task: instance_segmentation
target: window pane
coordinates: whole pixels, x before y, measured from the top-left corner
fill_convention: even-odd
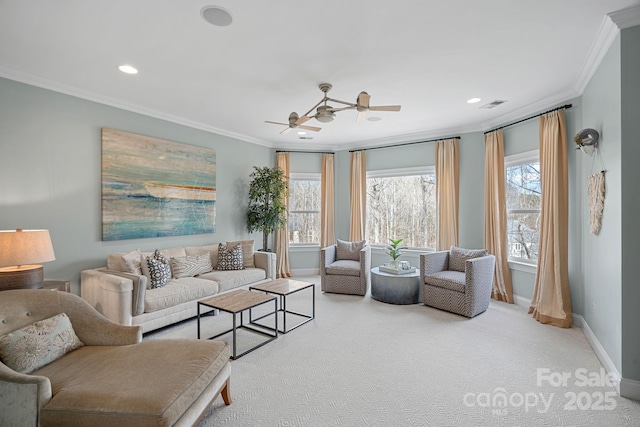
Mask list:
[[[319,180],[290,180],[290,192],[289,211],[307,211],[311,210],[320,211],[320,189],[321,185]]]
[[[390,238],[397,239],[403,239],[403,244],[412,247],[435,248],[436,226],[435,174],[418,175],[389,177],[372,177],[367,179],[367,215],[366,238],[368,243],[374,245],[387,245]]]
[[[288,230],[289,234],[289,242],[292,244],[318,244],[320,241],[320,220],[319,213],[289,213],[289,226]]]
[[[511,166],[506,168],[506,187],[507,209],[540,209],[541,197],[540,168],[538,162]]]
[[[538,255],[539,225],[540,227],[540,213],[509,213],[507,217],[507,232],[508,239],[509,257],[537,261]]]
[[[540,228],[541,188],[539,161],[515,165],[506,167],[506,184],[507,226],[509,257],[528,261],[537,262],[538,254],[538,244]]]
[[[319,180],[307,179],[291,179],[289,185],[290,194],[289,203],[288,236],[289,235],[289,244],[319,244],[320,240],[320,195],[321,185]]]

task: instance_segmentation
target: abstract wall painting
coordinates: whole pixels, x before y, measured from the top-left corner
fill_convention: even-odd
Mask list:
[[[216,191],[216,150],[106,128],[102,128],[102,241],[109,241],[140,238],[215,233]]]

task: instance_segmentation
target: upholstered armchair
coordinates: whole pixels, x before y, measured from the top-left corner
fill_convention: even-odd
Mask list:
[[[220,341],[198,340],[142,340],[142,329],[138,326],[123,326],[108,320],[78,296],[60,291],[21,289],[0,292],[0,426],[193,426],[209,409],[219,394],[229,404],[229,383],[230,369],[228,344]]]
[[[423,254],[420,255],[420,301],[426,305],[465,316],[471,318],[487,310],[491,296],[495,262],[495,256],[488,254],[486,249],[471,250],[454,247],[449,250]]]
[[[321,288],[322,292],[358,295],[365,295],[368,289],[370,278],[371,254],[370,246],[366,245],[366,241],[352,242],[337,240],[336,244],[321,249],[321,261],[320,265],[321,281]]]

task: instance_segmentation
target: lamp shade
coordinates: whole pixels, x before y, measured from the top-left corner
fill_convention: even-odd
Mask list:
[[[4,230],[0,231],[0,267],[17,266],[47,262],[55,260],[55,257],[51,241],[50,235],[48,230],[26,230],[19,229],[15,230]]]

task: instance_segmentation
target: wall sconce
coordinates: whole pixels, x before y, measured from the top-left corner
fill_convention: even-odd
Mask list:
[[[596,149],[598,145],[599,137],[599,133],[595,129],[587,128],[579,131],[574,138],[574,142],[579,146],[576,148],[582,150],[586,155],[592,156]]]
[[[53,248],[48,230],[26,230],[18,229],[0,231],[0,290],[24,288],[41,288],[44,281],[43,266],[38,264],[55,260]]]

